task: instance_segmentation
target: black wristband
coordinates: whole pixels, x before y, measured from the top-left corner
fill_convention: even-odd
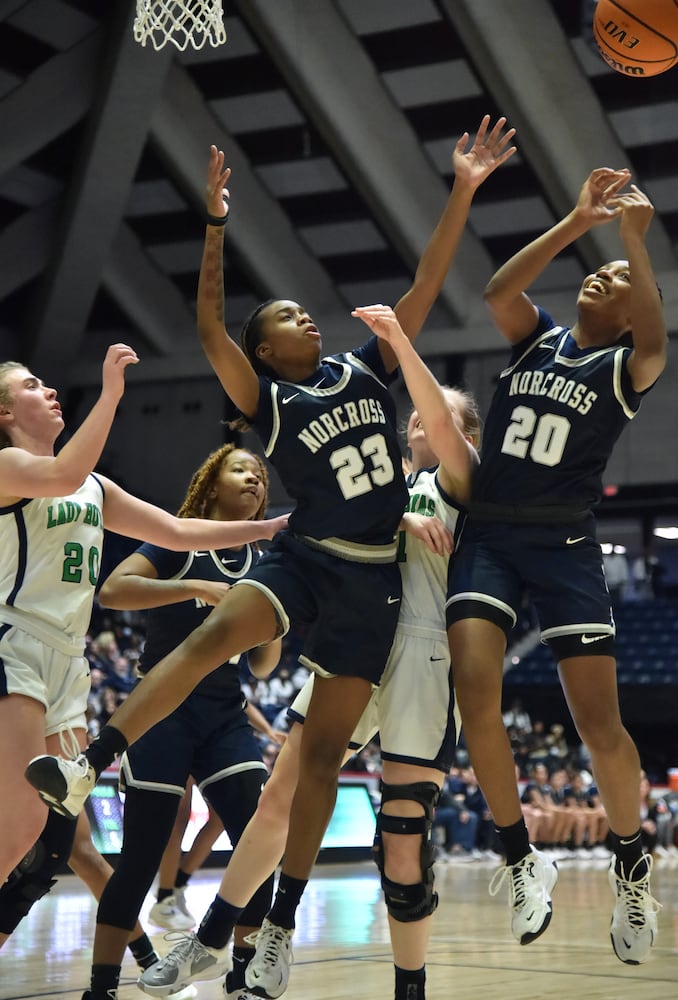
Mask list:
[[[206,224],[213,226],[222,227],[226,225],[228,219],[228,215],[224,215],[223,217],[215,216],[206,213]]]

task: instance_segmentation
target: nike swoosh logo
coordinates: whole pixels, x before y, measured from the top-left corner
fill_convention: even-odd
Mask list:
[[[593,643],[609,637],[605,634],[601,635],[593,636],[581,635],[581,642],[585,644]]]
[[[223,565],[228,565],[233,564],[238,562],[238,560],[236,559],[228,559],[222,558],[221,561]]]
[[[540,344],[540,349],[554,350],[555,349],[554,345],[544,344]]]
[[[294,394],[290,396],[282,398],[282,404],[285,405],[290,402],[298,396],[299,396],[299,392]]]
[[[391,605],[400,601],[400,598],[396,598],[389,596],[387,599],[387,604]]]
[[[569,545],[575,544],[584,540],[585,540],[586,536],[579,536],[581,537],[574,538],[568,537],[566,540],[566,544]]]
[[[639,839],[639,835],[637,833],[633,838],[629,839],[620,839],[620,844],[626,846],[636,843]]]
[[[209,552],[205,551],[194,551],[194,556],[196,557],[207,556]]]
[[[444,657],[433,657],[433,656],[429,658],[431,662],[437,662],[441,661],[445,659]]]

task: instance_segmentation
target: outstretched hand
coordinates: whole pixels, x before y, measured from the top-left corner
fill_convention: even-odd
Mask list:
[[[499,166],[508,160],[516,151],[516,146],[508,146],[517,130],[510,128],[507,132],[503,132],[507,119],[501,116],[490,131],[490,115],[484,115],[470,149],[467,149],[470,137],[468,132],[464,133],[458,141],[452,154],[452,163],[456,179],[463,181],[474,190]]]
[[[622,208],[619,200],[618,193],[629,181],[631,174],[627,168],[616,170],[608,168],[597,168],[591,172],[581,189],[574,212],[586,220],[589,226],[593,226],[607,222],[621,214]]]
[[[351,315],[362,320],[377,337],[391,344],[399,338],[405,335],[393,309],[389,306],[378,304],[369,306],[357,307],[352,311]]]
[[[213,144],[210,148],[210,157],[208,165],[206,184],[206,208],[208,215],[224,219],[229,213],[229,191],[226,185],[230,177],[231,172],[230,168],[225,166],[225,154]]]
[[[644,238],[654,214],[654,207],[647,196],[636,186],[632,184],[629,191],[619,194],[616,200],[621,211],[620,222],[620,235],[623,240],[635,236]]]
[[[139,359],[134,349],[124,344],[116,344],[109,346],[104,360],[102,372],[102,393],[110,394],[118,400],[123,394],[125,386],[125,370],[128,365],[138,363]]]

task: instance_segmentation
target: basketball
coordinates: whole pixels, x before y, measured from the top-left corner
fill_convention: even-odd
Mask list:
[[[593,22],[594,37],[603,58],[612,69],[626,76],[640,78],[658,75],[672,68],[678,61],[678,0],[598,0]]]

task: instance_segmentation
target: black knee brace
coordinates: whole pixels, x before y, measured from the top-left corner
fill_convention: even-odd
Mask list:
[[[401,922],[414,922],[432,914],[438,905],[438,896],[433,890],[433,872],[434,850],[432,842],[432,829],[434,810],[440,794],[437,784],[433,782],[420,782],[406,785],[382,785],[382,806],[377,817],[375,838],[372,851],[373,858],[381,874],[381,882],[388,911],[393,918]],[[394,834],[421,834],[422,840],[420,854],[422,881],[416,884],[404,885],[393,882],[386,877],[382,832]],[[393,800],[410,800],[418,803],[425,809],[422,817],[398,817],[383,813],[383,804]]]
[[[48,893],[57,880],[53,876],[60,874],[70,855],[75,834],[76,821],[51,811],[40,838],[11,874],[0,890],[0,932],[7,935],[11,934],[37,901]]]

